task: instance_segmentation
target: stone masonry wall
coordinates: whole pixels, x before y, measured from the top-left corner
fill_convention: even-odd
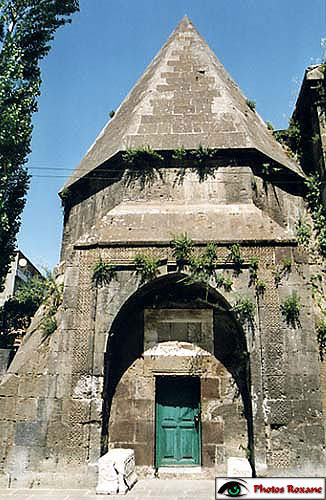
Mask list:
[[[143,358],[136,360],[123,376],[117,387],[112,404],[109,429],[109,448],[120,447],[133,448],[136,454],[136,463],[142,474],[153,472],[155,460],[155,374],[162,373],[167,375],[200,376],[201,398],[202,465],[206,468],[213,468],[211,474],[225,474],[227,458],[231,456],[244,456],[248,445],[247,424],[244,417],[242,401],[231,375],[212,355],[191,345],[178,342],[168,342],[160,345],[160,349],[146,351]]]

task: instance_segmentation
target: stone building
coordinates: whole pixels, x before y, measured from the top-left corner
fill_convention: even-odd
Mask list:
[[[319,357],[312,300],[309,286],[311,260],[296,238],[296,222],[306,211],[304,200],[306,174],[292,156],[281,146],[193,26],[185,16],[85,156],[60,194],[66,204],[60,270],[64,285],[64,300],[57,313],[58,330],[44,340],[39,324],[42,314],[38,314],[0,387],[0,458],[6,480],[19,485],[94,485],[96,478],[96,461],[108,448],[134,448],[138,473],[148,476],[171,466],[176,473],[186,466],[205,476],[226,475],[228,457],[249,457],[253,473],[260,476],[324,476],[324,429]],[[312,120],[323,142],[321,111],[312,99],[308,111],[303,108],[311,91],[308,71],[296,111],[301,121]],[[285,314],[283,303],[296,296],[298,292],[302,306],[299,318],[295,306]],[[323,168],[323,158],[314,145],[315,164]],[[323,73],[316,68],[317,78],[323,83]]]

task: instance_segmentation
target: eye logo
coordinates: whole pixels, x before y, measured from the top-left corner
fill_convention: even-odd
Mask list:
[[[247,483],[244,481],[235,480],[233,481],[229,481],[223,484],[218,491],[218,493],[230,498],[238,498],[246,495],[248,491],[247,487],[242,483]]]

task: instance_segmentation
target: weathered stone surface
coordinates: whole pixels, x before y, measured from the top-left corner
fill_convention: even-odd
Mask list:
[[[227,473],[228,477],[252,477],[252,470],[250,464],[248,460],[244,458],[232,457],[231,456],[228,460],[228,464]]]

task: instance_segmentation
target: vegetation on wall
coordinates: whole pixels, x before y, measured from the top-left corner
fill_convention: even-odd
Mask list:
[[[322,180],[319,173],[315,173],[315,174],[307,178],[306,183],[307,190],[306,199],[308,206],[313,222],[314,228],[316,235],[318,243],[318,249],[320,253],[323,257],[326,257],[326,213],[322,198]]]
[[[175,236],[170,243],[172,247],[172,254],[176,261],[177,266],[179,271],[182,271],[187,264],[189,264],[192,255],[193,249],[193,241],[188,237],[186,233],[179,236]]]
[[[133,149],[127,149],[125,153],[121,156],[126,167],[125,174],[125,181],[127,186],[139,182],[141,188],[143,189],[148,185],[152,185],[158,178],[163,181],[163,176],[160,170],[164,163],[164,157],[156,151],[152,150],[148,145]]]
[[[302,147],[302,136],[300,124],[296,119],[290,119],[288,129],[274,132],[274,137],[284,146],[286,150],[289,155],[294,157],[299,163],[302,159],[303,154]]]
[[[141,279],[140,283],[143,284],[154,279],[158,276],[160,262],[152,257],[141,254],[137,254],[134,259],[133,262],[136,268],[137,275],[140,275]]]
[[[223,289],[227,292],[230,292],[232,289],[233,285],[233,281],[231,277],[230,276],[223,273],[217,273],[215,276],[216,284],[217,288],[225,288]]]
[[[252,326],[254,322],[255,311],[256,307],[251,297],[246,295],[242,296],[239,295],[236,300],[235,304],[232,308],[232,310],[235,314],[241,324],[247,324],[250,326]]]
[[[200,144],[196,150],[191,151],[192,160],[193,160],[192,166],[192,170],[196,173],[200,182],[206,181],[209,176],[215,177],[215,168],[212,168],[210,161],[214,156],[216,151],[217,150],[213,149],[204,147]]]
[[[189,264],[189,268],[192,281],[201,281],[206,283],[207,287],[211,278],[214,278],[216,273],[215,271],[216,267],[216,246],[213,242],[206,245],[206,246],[200,254],[191,256]]]
[[[246,103],[249,108],[253,111],[255,111],[256,107],[256,102],[254,100],[246,99]]]
[[[70,206],[71,202],[71,198],[72,194],[70,188],[68,187],[66,188],[64,188],[60,193],[61,203],[62,207],[66,209],[67,208]]]
[[[92,279],[96,286],[102,286],[109,283],[116,278],[116,271],[115,266],[108,262],[104,262],[100,257],[93,267],[92,272],[93,270]]]
[[[290,256],[285,256],[281,261],[279,265],[275,268],[273,272],[275,284],[277,288],[281,283],[282,279],[288,276],[292,269],[292,260]]]
[[[238,274],[241,270],[241,267],[244,261],[244,260],[241,254],[241,248],[239,244],[237,243],[238,244],[234,244],[229,247],[229,251],[228,260],[230,260],[234,265],[236,271]]]
[[[302,308],[302,305],[300,300],[300,296],[295,291],[290,295],[282,302],[281,307],[281,311],[288,325],[294,328],[300,326],[300,312]]]
[[[317,337],[317,341],[319,346],[319,350],[320,360],[323,361],[325,360],[326,352],[326,318],[321,319],[318,324],[316,329]]]
[[[256,257],[252,257],[249,262],[249,286],[254,285],[256,284],[258,277],[259,259]]]
[[[311,226],[303,216],[300,216],[296,224],[296,235],[299,243],[307,246],[310,242],[312,234],[312,228]]]
[[[266,283],[262,278],[258,279],[255,285],[256,294],[259,296],[263,296],[265,292],[267,287]]]

